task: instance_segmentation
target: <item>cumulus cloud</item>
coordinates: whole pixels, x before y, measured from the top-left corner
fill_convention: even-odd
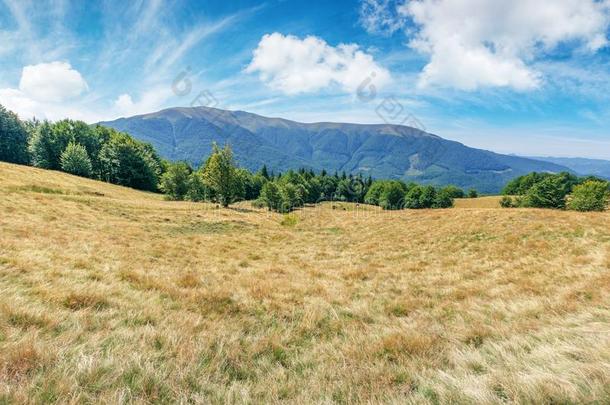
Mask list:
[[[25,66],[22,71],[21,79],[19,85],[19,89],[33,99],[39,101],[46,101],[59,102],[74,98],[80,95],[88,89],[87,83],[78,71],[73,68],[68,62],[54,62]]]
[[[280,33],[264,35],[253,53],[253,59],[245,71],[251,73],[259,73],[260,79],[273,89],[279,90],[287,94],[295,94],[318,91],[334,85],[347,92],[355,92],[367,78],[372,77],[374,85],[380,88],[388,84],[391,78],[389,72],[377,63],[372,56],[364,52],[355,44],[341,44],[335,47],[331,46],[321,39],[314,36],[309,36],[303,39],[290,35],[286,36]]]
[[[70,102],[88,90],[87,84],[79,72],[72,68],[68,62],[52,62],[43,64],[24,66],[18,88],[8,88],[0,89],[0,102],[6,107],[15,112],[23,118],[30,118],[35,117],[47,119],[61,119],[69,116],[75,118],[84,119],[88,118],[87,114],[71,104]]]
[[[409,43],[410,47],[428,56],[430,60],[421,74],[419,84],[423,86],[437,85],[452,87],[464,90],[475,90],[482,87],[507,87],[522,91],[534,89],[541,85],[543,77],[534,67],[536,59],[550,53],[562,44],[577,45],[582,51],[595,52],[609,44],[606,35],[610,19],[610,0],[559,0],[540,2],[525,0],[411,0],[398,7],[398,12],[413,22],[417,29]]]

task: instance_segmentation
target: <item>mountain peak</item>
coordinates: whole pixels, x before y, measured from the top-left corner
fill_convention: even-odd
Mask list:
[[[453,184],[463,187],[473,187],[482,192],[497,192],[509,179],[533,171],[551,172],[570,171],[566,167],[553,163],[500,154],[472,148],[408,126],[385,124],[359,124],[332,122],[302,123],[281,118],[270,118],[243,111],[231,111],[208,107],[175,107],[152,113],[100,123],[128,133],[139,139],[152,143],[162,156],[171,160],[186,160],[196,165],[201,164],[210,153],[212,143],[231,144],[238,163],[251,170],[256,170],[264,164],[271,170],[282,171],[304,167],[316,170],[341,171],[354,174],[361,173],[378,178],[391,178],[435,184]]]

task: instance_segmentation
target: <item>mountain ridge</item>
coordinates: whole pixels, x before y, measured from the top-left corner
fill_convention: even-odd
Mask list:
[[[270,118],[243,111],[231,111],[205,107],[178,107],[100,123],[152,144],[164,158],[171,160],[185,160],[195,165],[200,165],[209,154],[213,142],[231,145],[239,164],[251,170],[258,170],[264,163],[270,170],[281,171],[302,167],[320,170],[359,173],[377,178],[399,179],[437,185],[452,184],[466,188],[476,188],[483,193],[496,193],[512,178],[534,171],[558,172],[571,170],[562,165],[473,148],[411,127],[387,124],[357,124],[330,122],[302,123],[281,118]]]

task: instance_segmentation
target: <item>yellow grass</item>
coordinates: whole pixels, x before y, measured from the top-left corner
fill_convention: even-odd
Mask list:
[[[610,213],[585,214],[546,210],[462,209],[383,212],[365,207],[333,210],[330,204],[305,209],[286,217],[251,208],[246,202],[226,211],[212,205],[167,202],[158,196],[51,172],[0,163],[0,402],[114,403],[119,402],[269,403],[280,402],[305,403],[539,403],[610,402]]]
[[[501,196],[484,196],[486,197],[454,199],[454,204],[455,208],[500,208],[500,204]]]

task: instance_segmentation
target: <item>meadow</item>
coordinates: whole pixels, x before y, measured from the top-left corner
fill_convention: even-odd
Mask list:
[[[610,403],[610,214],[531,209],[501,209],[488,198],[458,201],[453,209],[386,211],[363,205],[324,203],[283,215],[252,207],[247,201],[223,210],[214,204],[165,201],[162,196],[46,170],[0,163],[0,403],[46,402],[77,403],[380,403]]]

